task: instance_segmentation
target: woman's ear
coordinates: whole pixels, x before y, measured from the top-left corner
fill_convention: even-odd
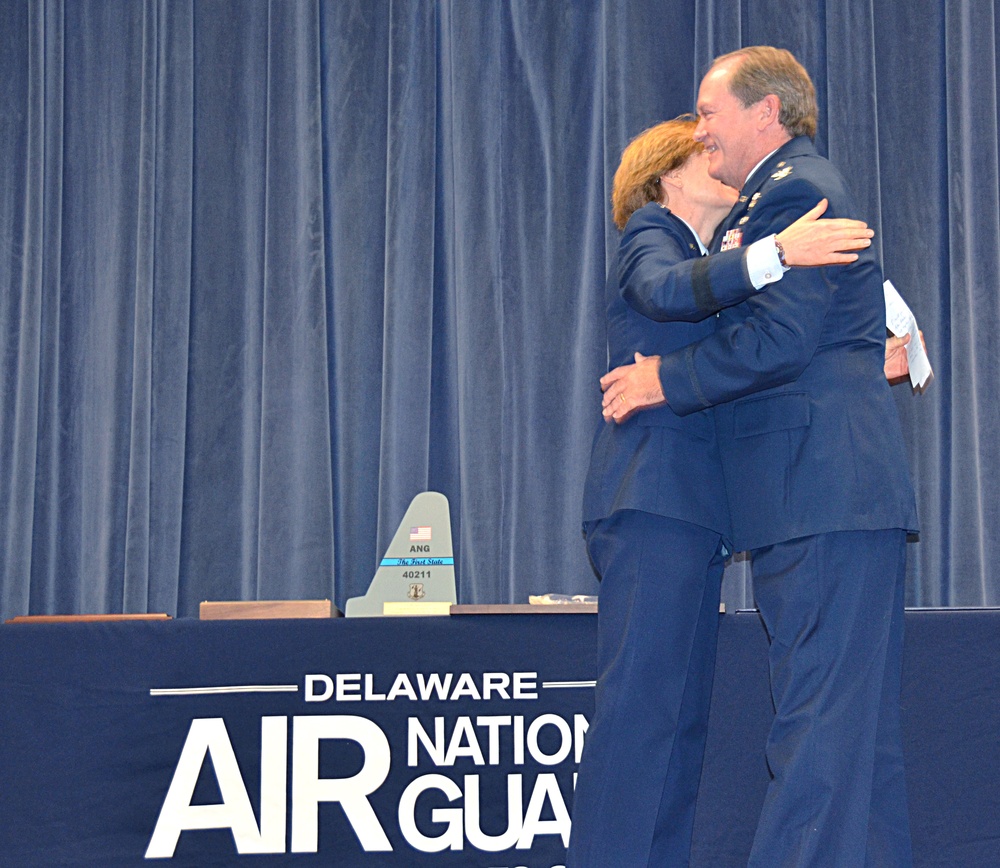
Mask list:
[[[659,178],[661,191],[667,196],[671,190],[678,191],[683,190],[683,182],[679,171],[676,170],[671,172],[662,174]]]

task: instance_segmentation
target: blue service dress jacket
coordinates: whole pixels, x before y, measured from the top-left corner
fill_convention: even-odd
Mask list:
[[[738,250],[703,259],[695,236],[685,223],[657,203],[650,203],[633,213],[621,237],[617,257],[609,271],[607,283],[609,367],[632,363],[634,351],[649,355],[669,353],[712,333],[716,326],[713,314],[725,305],[733,305],[755,292],[746,269],[744,251]],[[695,410],[681,417],[666,406],[641,412],[619,425],[602,421],[595,436],[584,494],[583,521],[605,518],[622,509],[635,509],[696,524],[717,531],[728,539],[730,532],[729,514],[712,410]]]
[[[882,272],[873,247],[849,265],[790,269],[779,282],[720,313],[713,334],[663,356],[659,378],[672,412],[682,419],[713,409],[736,549],[752,549],[806,536],[844,530],[917,529],[915,502],[897,410],[884,375],[885,315]],[[786,143],[752,174],[731,214],[719,229],[712,247],[743,247],[787,226],[825,197],[830,201],[825,217],[857,216],[841,173],[817,153],[808,137],[798,137]],[[667,294],[650,292],[646,302],[654,307],[673,302]],[[692,284],[688,297],[695,299],[700,293]]]

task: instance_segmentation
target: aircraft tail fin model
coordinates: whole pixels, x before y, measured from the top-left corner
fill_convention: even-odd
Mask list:
[[[345,608],[346,617],[383,615],[385,603],[432,602],[457,602],[449,504],[447,499],[442,493],[429,491],[417,494],[411,502],[365,595],[348,599]]]

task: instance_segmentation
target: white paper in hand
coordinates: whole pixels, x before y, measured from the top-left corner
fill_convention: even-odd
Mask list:
[[[928,358],[919,334],[919,329],[914,315],[902,297],[890,281],[886,280],[883,285],[886,311],[886,326],[892,334],[898,337],[909,335],[910,340],[906,347],[910,381],[913,389],[922,392],[933,378],[933,372]]]

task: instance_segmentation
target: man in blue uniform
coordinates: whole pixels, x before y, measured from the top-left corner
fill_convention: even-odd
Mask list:
[[[790,270],[777,285],[721,312],[715,333],[687,347],[612,372],[604,377],[606,417],[619,421],[664,400],[679,417],[713,407],[736,548],[751,550],[756,601],[769,634],[772,695],[776,713],[766,749],[771,780],[753,845],[751,866],[907,866],[912,864],[899,721],[899,704],[906,532],[916,529],[915,505],[897,413],[883,374],[885,319],[881,269],[870,249],[851,265]],[[806,72],[788,51],[755,46],[718,58],[700,84],[696,136],[709,153],[711,175],[740,190],[740,198],[714,238],[714,251],[740,247],[785,228],[821,198],[829,199],[828,217],[852,216],[857,212],[841,174],[811,145],[816,123],[815,93]],[[634,300],[655,307],[658,298]]]

